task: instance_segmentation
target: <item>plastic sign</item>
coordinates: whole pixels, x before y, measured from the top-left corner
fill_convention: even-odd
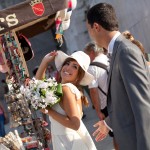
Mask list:
[[[19,22],[17,18],[16,19],[16,15],[14,12],[13,14],[7,15],[6,18],[0,18],[0,23],[2,23],[6,22],[6,23],[8,27],[12,27],[18,24]],[[4,30],[5,28],[6,27],[0,26],[0,31]]]

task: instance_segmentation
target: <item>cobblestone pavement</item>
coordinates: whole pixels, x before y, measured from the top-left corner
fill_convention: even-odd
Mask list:
[[[91,136],[95,129],[93,126],[98,120],[95,110],[93,110],[93,108],[91,106],[85,109],[84,110],[84,111],[86,115],[86,116],[83,120],[83,121],[87,128]],[[95,144],[97,148],[97,150],[114,150],[112,140],[112,138],[108,136],[102,141],[98,142],[95,141],[94,137],[92,137]]]

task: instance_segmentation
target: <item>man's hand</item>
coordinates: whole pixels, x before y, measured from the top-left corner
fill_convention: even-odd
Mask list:
[[[103,119],[102,121],[97,122],[94,126],[94,127],[98,127],[93,134],[93,136],[96,136],[95,139],[97,142],[103,140],[105,137],[106,139],[106,137],[108,134],[109,130],[105,124]]]

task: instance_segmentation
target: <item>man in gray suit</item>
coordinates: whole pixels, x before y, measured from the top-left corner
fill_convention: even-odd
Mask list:
[[[90,8],[87,14],[87,27],[91,38],[98,46],[103,47],[108,50],[108,52],[111,56],[110,69],[108,77],[108,93],[107,104],[109,116],[104,120],[100,121],[93,126],[98,127],[93,134],[97,142],[105,138],[109,130],[113,130],[114,135],[117,142],[120,150],[150,150],[150,94],[150,75],[146,61],[144,57],[139,48],[126,39],[120,34],[119,29],[118,23],[114,8],[110,4],[104,3],[100,3]]]

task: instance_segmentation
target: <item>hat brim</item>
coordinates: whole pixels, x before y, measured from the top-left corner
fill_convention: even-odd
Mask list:
[[[85,73],[85,74],[83,78],[80,83],[80,85],[86,86],[90,84],[94,79],[93,75],[89,74],[86,70]]]
[[[67,58],[69,58],[69,56],[63,52],[61,51],[57,51],[57,54],[55,58],[55,65],[58,71],[60,71],[62,66],[62,65]]]
[[[57,51],[57,54],[55,58],[55,65],[58,71],[60,71],[62,67],[62,65],[67,58],[73,58],[74,59],[80,64],[76,59],[68,55],[61,51]],[[83,78],[80,82],[80,86],[81,85],[85,86],[91,83],[94,78],[93,75],[92,75],[85,70],[83,69],[85,72],[85,74]]]

